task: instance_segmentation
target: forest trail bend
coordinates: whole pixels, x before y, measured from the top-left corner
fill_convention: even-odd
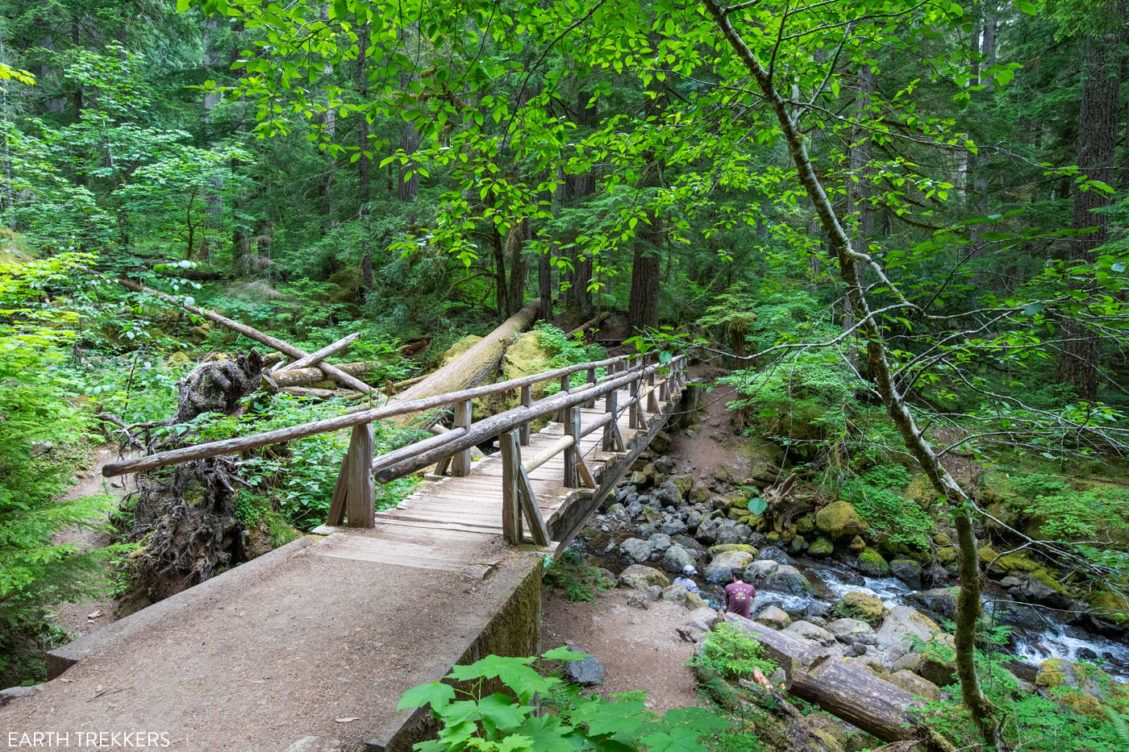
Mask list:
[[[488,652],[532,654],[537,648],[540,616],[540,559],[546,548],[506,545],[502,537],[502,460],[497,454],[475,463],[468,476],[426,481],[396,509],[379,513],[372,529],[336,528],[324,536],[307,536],[54,651],[51,657],[53,673],[73,665],[36,694],[0,708],[0,730],[7,745],[12,731],[69,733],[72,747],[79,733],[144,731],[167,734],[172,749],[211,752],[216,750],[407,749],[412,741],[411,714],[394,710],[403,691],[443,676],[456,662]],[[579,449],[595,476],[596,490],[562,487],[564,457],[560,453],[528,474],[547,526],[557,541],[572,534],[676,410],[677,392],[672,392],[642,428],[632,430],[626,409],[617,417],[626,452],[601,452],[601,431],[593,431],[579,440]],[[529,439],[528,458],[559,442],[564,429],[555,421]],[[581,426],[591,426],[605,417],[603,408],[580,409]],[[291,746],[311,737],[339,741],[339,747]]]

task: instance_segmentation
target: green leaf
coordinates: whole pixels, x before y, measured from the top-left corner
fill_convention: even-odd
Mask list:
[[[559,646],[541,654],[541,657],[546,660],[561,661],[568,662],[582,660],[590,656],[586,653],[574,650],[565,646]]]
[[[1029,15],[1034,16],[1038,14],[1038,8],[1036,4],[1027,0],[1017,0],[1012,4],[1023,13]]]
[[[543,677],[530,667],[533,658],[506,657],[494,655],[490,655],[466,666],[455,666],[447,677],[459,681],[497,678],[517,695],[519,699],[526,700],[534,694],[547,692],[560,681]]]
[[[529,708],[516,703],[512,697],[501,693],[495,693],[482,699],[478,704],[478,710],[484,722],[488,722],[498,729],[506,730],[519,726],[524,720]]]
[[[764,498],[757,496],[749,497],[746,507],[750,513],[756,515],[762,515],[767,508],[767,503]]]
[[[455,691],[452,686],[439,682],[431,682],[431,683],[418,686],[406,691],[397,705],[397,710],[417,708],[427,705],[436,713],[455,698]]]

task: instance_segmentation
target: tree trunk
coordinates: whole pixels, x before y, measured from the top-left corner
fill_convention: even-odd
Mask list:
[[[590,314],[593,306],[592,296],[589,287],[593,272],[592,258],[585,256],[573,255],[571,267],[565,272],[569,285],[565,295],[565,306],[569,313],[585,318]],[[599,123],[598,109],[590,92],[581,90],[577,96],[577,110],[575,121],[578,126],[585,129],[596,129]],[[569,176],[566,180],[569,198],[574,201],[582,201],[595,191],[595,176],[590,172],[579,175]]]
[[[643,222],[639,225],[633,256],[631,285],[628,316],[628,324],[632,330],[637,331],[657,327],[659,322],[661,255],[665,242],[663,217],[658,211],[648,208]],[[662,186],[664,165],[651,150],[644,155],[645,162],[643,177],[638,189],[644,194],[642,199],[643,205],[649,205],[652,190]],[[666,105],[666,86],[656,78],[646,99],[645,112],[648,119],[659,119]]]
[[[1116,181],[1115,158],[1119,90],[1122,72],[1119,33],[1112,32],[1103,37],[1091,38],[1085,46],[1085,52],[1078,136],[1078,166],[1087,177],[1113,185]],[[1098,398],[1100,349],[1097,335],[1079,323],[1067,321],[1063,328],[1064,339],[1058,369],[1059,377],[1073,388],[1080,398],[1093,401]],[[1086,191],[1076,190],[1074,195],[1073,228],[1080,230],[1095,227],[1094,231],[1070,241],[1069,259],[1079,261],[1091,260],[1097,247],[1108,241],[1109,217],[1094,211],[1111,205],[1111,196],[1102,190],[1092,189]]]
[[[535,300],[523,307],[464,353],[413,386],[393,398],[392,402],[412,400],[465,389],[475,386],[497,370],[506,348],[513,337],[532,323],[538,313],[539,301]],[[392,419],[402,424],[418,422],[420,416],[414,414]]]
[[[208,178],[203,198],[204,202],[206,220],[197,255],[200,260],[206,260],[212,255],[212,237],[219,238],[223,228],[224,202],[223,194],[224,182],[222,174],[216,171]],[[206,74],[210,78],[219,67],[221,59],[219,46],[220,22],[215,16],[209,16],[205,24],[203,43],[203,66]],[[213,112],[220,101],[220,94],[214,90],[205,92],[203,98],[203,122],[207,142],[214,142],[218,140],[213,121]]]
[[[526,242],[532,238],[531,224],[528,219],[524,219],[507,234],[504,246],[506,252],[509,275],[506,313],[510,314],[523,306],[526,283],[528,276],[528,263],[524,251]]]
[[[368,148],[369,134],[367,119],[362,115],[358,120],[358,139],[359,157],[357,161],[359,211],[367,229],[371,194],[370,162],[365,153]],[[367,50],[370,38],[370,25],[367,21],[358,28],[358,54],[356,78],[356,85],[359,98],[362,102],[367,99],[368,85],[367,60]],[[366,231],[361,266],[362,288],[366,294],[373,290],[374,282],[372,263],[372,240]]]

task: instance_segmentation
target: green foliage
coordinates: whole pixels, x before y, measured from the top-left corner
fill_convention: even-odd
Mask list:
[[[614,581],[609,579],[602,569],[588,563],[584,555],[576,551],[569,550],[555,560],[551,561],[550,566],[546,568],[543,580],[549,586],[564,591],[570,601],[579,602],[590,602],[595,600],[597,594],[614,586]]]
[[[633,693],[608,700],[597,695],[585,697],[556,677],[538,672],[533,666],[536,659],[490,655],[469,665],[455,667],[446,678],[449,683],[435,682],[410,689],[402,698],[397,709],[429,707],[442,726],[436,739],[417,743],[412,748],[421,752],[459,752],[463,750],[543,752],[567,752],[578,749],[649,750],[653,752],[705,752],[703,738],[729,726],[727,722],[700,708],[677,708],[658,717],[644,708],[643,693]],[[582,659],[586,655],[561,647],[541,654],[544,661],[565,661]],[[498,683],[507,691],[488,693]],[[537,697],[541,703],[540,711],[531,704]]]
[[[42,672],[40,648],[53,635],[45,620],[49,608],[61,601],[101,592],[102,562],[116,553],[115,548],[86,553],[69,544],[56,544],[52,536],[66,526],[95,524],[109,508],[109,498],[102,496],[63,501],[57,499],[67,485],[91,428],[89,413],[76,405],[72,386],[64,369],[65,349],[75,336],[76,316],[57,293],[77,266],[91,261],[88,256],[62,255],[50,260],[7,263],[0,261],[0,409],[0,626],[0,683],[17,683],[27,672]]]
[[[582,338],[569,339],[564,331],[548,323],[539,323],[534,329],[539,345],[551,356],[548,365],[550,369],[605,359],[608,355],[602,346],[585,344]],[[577,387],[586,383],[587,375],[579,371],[570,377],[570,386]],[[560,390],[559,384],[547,384],[545,394],[553,394]],[[598,369],[598,375],[602,375],[605,369]]]
[[[858,477],[849,478],[840,488],[840,496],[851,503],[866,522],[871,534],[885,537],[894,544],[906,545],[919,550],[927,550],[936,524],[927,510],[916,500],[905,496],[904,491],[911,477],[904,467],[893,465],[880,465],[872,468]]]
[[[704,671],[709,675],[715,675],[728,680],[751,677],[757,668],[767,676],[777,669],[776,663],[765,657],[763,646],[752,636],[725,622],[719,622],[707,636],[703,647],[691,660],[691,665]]]
[[[249,495],[248,504],[278,511],[289,524],[302,530],[309,530],[324,522],[332,497],[338,469],[348,446],[348,433],[339,432],[313,436],[281,446],[271,446],[240,462],[240,477],[251,486],[240,491],[240,496]],[[244,413],[238,416],[205,415],[193,421],[192,430],[197,431],[200,441],[262,432],[339,415],[349,403],[338,400],[309,400],[280,393],[257,396]],[[421,431],[394,428],[382,423],[374,423],[374,454],[379,455],[420,439]],[[383,509],[395,506],[412,491],[419,479],[406,477],[384,484],[376,484],[376,509]],[[182,423],[165,429],[175,432],[190,428]],[[244,514],[254,514],[245,508]]]

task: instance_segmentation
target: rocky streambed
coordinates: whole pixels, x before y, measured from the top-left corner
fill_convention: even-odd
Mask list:
[[[754,478],[737,482],[723,467],[707,478],[676,472],[674,459],[662,457],[644,465],[616,490],[576,544],[595,562],[619,575],[620,584],[638,589],[637,604],[645,607],[647,599],[679,600],[691,608],[722,603],[722,587],[736,571],[759,590],[753,609],[753,620],[819,645],[837,655],[861,662],[918,695],[932,697],[954,680],[952,664],[938,658],[945,650],[928,650],[931,644],[951,649],[952,639],[943,627],[956,613],[955,563],[949,532],[938,531],[928,552],[883,551],[867,534],[866,525],[846,501],[827,502],[781,526],[747,511],[748,484],[764,481]],[[1120,627],[1089,615],[1085,607],[1050,580],[1045,569],[1025,557],[1001,557],[986,545],[984,558],[990,580],[985,592],[986,623],[1010,627],[1010,639],[1000,649],[1020,679],[1037,684],[1060,679],[1063,665],[1082,660],[1096,662],[1117,679],[1129,682],[1129,643]],[[669,583],[688,563],[696,566],[701,598]]]

